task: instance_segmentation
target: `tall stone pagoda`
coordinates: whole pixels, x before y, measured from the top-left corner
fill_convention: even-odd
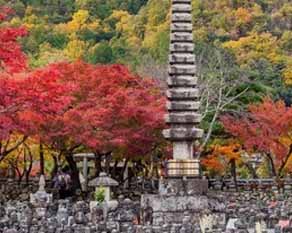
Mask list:
[[[163,131],[164,137],[173,143],[173,160],[168,161],[167,171],[169,177],[198,177],[200,168],[198,158],[194,158],[194,140],[201,138],[204,132],[195,126],[200,122],[201,116],[198,112],[199,106],[199,91],[197,87],[197,72],[194,53],[193,32],[191,9],[192,11],[191,0],[172,0],[171,32],[170,39],[169,72],[169,76],[167,82],[169,87],[167,93],[168,102],[167,105],[168,113],[166,117],[166,123],[171,127]]]
[[[203,134],[202,130],[196,127],[200,121],[199,106],[199,92],[197,86],[197,73],[194,52],[192,16],[191,13],[191,0],[172,0],[171,39],[170,45],[169,66],[168,89],[167,93],[168,103],[167,102],[168,113],[165,118],[169,128],[163,131],[164,136],[173,143],[173,159],[168,161],[167,168],[167,175],[166,179],[161,179],[159,185],[159,194],[142,194],[141,203],[141,207],[144,213],[152,213],[153,226],[161,226],[165,224],[181,224],[185,222],[198,226],[200,225],[200,216],[205,210],[208,213],[216,212],[214,218],[220,216],[222,212],[219,202],[215,199],[208,197],[208,181],[200,178],[200,163],[193,148],[195,140],[201,138]]]

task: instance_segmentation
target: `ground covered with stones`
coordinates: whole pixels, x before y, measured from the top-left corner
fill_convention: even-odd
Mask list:
[[[88,233],[107,232],[112,233],[116,232],[127,233],[151,232],[156,233],[205,233],[209,232],[220,233],[228,232],[243,233],[268,232],[269,233],[292,232],[292,195],[288,192],[275,192],[247,191],[241,192],[219,191],[212,191],[207,195],[210,197],[215,196],[224,206],[224,210],[219,213],[214,213],[206,211],[202,211],[199,216],[199,224],[192,224],[192,214],[187,209],[181,214],[183,217],[182,223],[166,222],[159,225],[155,224],[155,213],[150,209],[141,209],[140,201],[133,201],[121,195],[113,206],[100,205],[90,208],[89,201],[57,200],[48,205],[33,205],[28,201],[2,201],[0,208],[0,233]]]

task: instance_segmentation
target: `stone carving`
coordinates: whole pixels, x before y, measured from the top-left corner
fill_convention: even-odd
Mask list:
[[[36,211],[37,209],[36,213],[38,218],[42,218],[46,216],[47,212],[47,207],[52,203],[53,199],[52,194],[48,194],[45,190],[45,185],[46,185],[44,176],[42,175],[40,178],[39,183],[39,187],[38,191],[34,194],[31,194],[30,197],[30,202],[33,206],[37,208]]]

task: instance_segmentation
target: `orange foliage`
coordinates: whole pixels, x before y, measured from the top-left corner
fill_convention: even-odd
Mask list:
[[[230,144],[224,145],[214,145],[212,149],[212,153],[208,155],[205,159],[202,160],[202,164],[208,169],[218,173],[222,175],[226,170],[230,162],[230,161],[234,160],[236,161],[240,161],[241,155],[240,151],[241,145],[237,143],[231,142]]]

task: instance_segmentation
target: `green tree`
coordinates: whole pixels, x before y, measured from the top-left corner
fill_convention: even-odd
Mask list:
[[[104,64],[109,63],[113,63],[114,61],[113,52],[111,47],[110,46],[107,42],[100,42],[102,43],[98,43],[97,45],[93,47],[89,53],[89,57],[88,61],[91,63],[95,64],[100,63]]]

